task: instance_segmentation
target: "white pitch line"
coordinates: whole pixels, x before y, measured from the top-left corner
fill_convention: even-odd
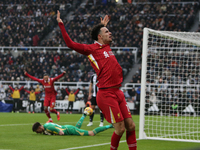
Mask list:
[[[75,147],[63,149],[58,149],[61,150],[69,150],[80,149],[84,148],[95,147],[104,145],[108,145],[111,143],[109,142],[110,143],[105,143],[99,144],[89,145],[85,146]],[[123,143],[127,141],[125,139],[124,141],[120,141],[120,143]],[[136,139],[137,141],[141,139]]]

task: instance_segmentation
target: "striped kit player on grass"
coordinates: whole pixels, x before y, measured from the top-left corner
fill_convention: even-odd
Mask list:
[[[95,106],[97,105],[96,98],[97,93],[98,89],[97,84],[96,86],[97,82],[97,75],[95,74],[93,74],[90,81],[89,90],[89,95],[88,100],[91,101],[91,108],[93,109],[93,113],[90,117],[90,121],[87,126],[92,126],[93,124],[93,119],[95,111]],[[100,109],[100,121],[101,119],[99,126],[103,126],[104,117]]]

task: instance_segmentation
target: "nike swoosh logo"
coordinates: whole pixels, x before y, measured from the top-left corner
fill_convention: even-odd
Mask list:
[[[85,134],[83,133],[82,133],[77,130],[75,131],[77,132],[82,136]]]

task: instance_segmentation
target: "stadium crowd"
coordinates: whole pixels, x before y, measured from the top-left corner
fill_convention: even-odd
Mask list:
[[[38,46],[41,40],[57,26],[56,17],[56,11],[58,10],[62,11],[62,14],[65,15],[70,11],[73,6],[75,6],[74,9],[82,2],[80,1],[79,1],[74,5],[72,0],[48,0],[50,1],[44,0],[40,1],[36,0],[31,1],[25,0],[15,0],[14,2],[11,0],[2,0],[0,3],[0,34],[2,38],[1,37],[0,44],[2,46],[16,46],[20,47],[29,46]]]
[[[90,31],[93,25],[100,22],[100,18],[107,14],[111,17],[111,21],[107,26],[112,33],[114,38],[111,47],[138,47],[139,49],[138,55],[141,56],[142,45],[143,27],[146,27],[158,30],[183,31],[188,31],[192,25],[196,14],[199,8],[199,3],[193,2],[195,3],[175,3],[171,1],[165,1],[168,3],[162,3],[158,2],[154,3],[136,3],[132,4],[126,3],[122,5],[119,5],[112,1],[103,4],[98,1],[88,0],[86,4],[79,6],[83,1],[76,1],[77,3],[71,0],[63,1],[65,0],[44,0],[40,1],[36,0],[30,1],[15,0],[14,4],[11,0],[4,0],[0,2],[0,33],[1,37],[0,42],[0,46],[16,46],[20,47],[35,46],[60,46],[64,47],[66,46],[61,34],[60,29],[57,29],[56,15],[56,9],[62,11],[62,18],[66,17],[70,10],[74,11],[74,13],[69,20],[63,19],[66,29],[73,41],[81,43],[85,43],[89,44],[93,42],[90,37]],[[29,53],[26,51],[16,57],[15,57],[8,51],[0,54],[0,75],[1,81],[23,81],[30,80],[24,77],[23,72],[25,70],[35,77],[42,78],[43,73],[48,73],[52,77],[58,75],[64,70],[68,73],[59,81],[76,82],[81,81],[88,82],[93,72],[93,70],[89,63],[88,59],[81,55],[70,52],[63,52],[59,53],[55,52],[33,52]],[[149,78],[148,82],[155,83],[163,82],[177,84],[185,83],[198,84],[199,80],[198,77],[191,75],[192,78],[188,78],[188,73],[183,71],[183,81],[176,75],[177,69],[169,69],[160,67],[155,60],[151,60],[152,62],[148,68],[147,78],[148,76]],[[133,65],[133,54],[129,52],[125,52],[120,54],[115,54],[118,61],[122,67],[125,76]],[[139,87],[128,91],[124,91],[127,100],[131,102],[139,101],[140,89]],[[141,83],[141,68],[133,76],[131,83]],[[63,89],[58,89],[60,98],[64,99],[66,94]],[[156,81],[150,79],[150,75],[156,72],[158,72],[158,77]],[[171,59],[185,58],[185,55],[179,56],[175,56],[172,54]],[[52,32],[52,36],[47,39],[44,39],[47,34]],[[8,99],[11,95],[8,89],[5,94]],[[175,77],[168,78],[166,74],[170,74]],[[167,61],[166,64],[171,65],[172,61]],[[152,97],[152,93],[156,94],[159,92],[151,92],[149,93]],[[196,69],[198,70],[199,65],[195,63]],[[165,72],[165,75],[161,76],[161,72]],[[41,99],[44,95],[41,91]],[[180,65],[178,60],[177,62],[179,66]],[[25,99],[26,94],[23,94]],[[200,28],[196,31],[200,31]]]
[[[106,14],[110,15],[111,19],[108,27],[111,32],[114,31],[113,34],[114,39],[110,47],[138,47],[141,55],[142,39],[142,31],[143,27],[147,27],[158,30],[184,31],[188,31],[193,23],[194,17],[199,7],[199,3],[174,3],[170,1],[167,3],[138,3],[132,4],[126,3],[122,5],[119,5],[112,1],[102,4],[101,1],[88,0],[86,4],[80,6],[82,1],[76,1],[75,7],[69,9],[65,7],[70,7],[68,4],[74,5],[72,0],[65,1],[61,0],[46,1],[46,0],[40,2],[36,0],[32,2],[27,2],[20,0],[16,0],[14,4],[9,1],[4,1],[7,3],[1,3],[0,8],[3,11],[0,15],[0,19],[1,39],[0,44],[3,46],[22,46],[20,47],[29,46],[66,46],[64,41],[62,40],[62,36],[59,30],[54,28],[57,26],[55,15],[56,9],[62,11],[63,16],[66,16],[70,10],[75,11],[70,20],[63,19],[66,29],[73,41],[76,41],[80,43],[93,43],[90,37],[90,30],[93,25],[99,23],[100,17],[102,17]],[[43,40],[46,35],[52,31],[52,35],[47,39]]]
[[[36,52],[32,51],[31,53],[27,52],[23,52],[20,56],[20,54],[16,57],[14,57],[10,51],[6,52],[6,50],[4,53],[0,52],[0,75],[1,81],[21,81],[30,80],[24,76],[23,71],[26,70],[33,76],[37,77],[38,78],[42,78],[44,73],[48,73],[50,77],[54,77],[62,73],[60,72],[66,71],[66,75],[59,81],[72,82],[79,82],[77,81],[89,82],[91,76],[94,72],[93,69],[90,64],[89,60],[84,56],[77,53],[75,53],[63,51],[61,53],[50,51],[52,52]],[[132,53],[128,52],[124,52],[119,54],[117,53],[115,54],[118,61],[122,67],[124,71],[124,75],[126,75],[130,69],[131,69],[134,64],[134,56]]]

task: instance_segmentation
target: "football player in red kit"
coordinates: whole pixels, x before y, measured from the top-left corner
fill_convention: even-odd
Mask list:
[[[44,74],[43,79],[39,79],[32,76],[25,71],[24,73],[25,75],[33,80],[34,80],[42,84],[45,90],[45,95],[44,106],[44,110],[46,114],[49,119],[47,122],[53,122],[53,121],[48,110],[48,106],[50,106],[50,110],[51,112],[56,114],[57,116],[57,120],[60,120],[60,113],[54,109],[55,105],[56,97],[57,93],[54,87],[54,82],[61,78],[62,77],[63,77],[66,72],[65,71],[61,74],[54,78],[51,78],[47,75],[49,74]]]
[[[92,66],[96,72],[98,81],[97,85],[99,89],[97,96],[97,104],[102,111],[106,120],[114,126],[115,130],[111,138],[110,150],[115,150],[118,148],[119,142],[126,129],[126,139],[129,149],[130,150],[137,150],[137,143],[135,133],[135,124],[132,119],[130,111],[125,99],[123,92],[119,89],[123,80],[123,76],[122,69],[110,48],[110,44],[112,41],[112,34],[105,26],[109,21],[109,17],[106,15],[104,19],[101,19],[101,24],[96,25],[92,30],[92,39],[96,42],[90,45],[77,43],[72,41],[66,31],[63,23],[60,17],[60,13],[58,10],[57,15],[57,20],[62,33],[62,35],[68,47],[88,57]]]

